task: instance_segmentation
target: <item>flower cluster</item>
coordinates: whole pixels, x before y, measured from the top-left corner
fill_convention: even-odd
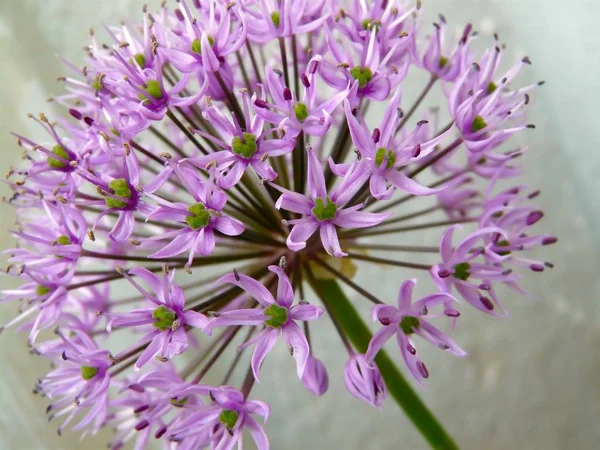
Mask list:
[[[527,148],[503,149],[505,141],[531,127],[525,117],[536,85],[513,87],[513,81],[530,62],[526,57],[504,72],[500,67],[503,50],[497,42],[479,56],[473,49],[476,36],[469,25],[453,40],[442,16],[432,29],[422,25],[421,4],[399,0],[238,0],[179,0],[175,8],[143,13],[142,23],[106,27],[108,43],[101,43],[92,31],[84,66],[66,64],[71,75],[60,78],[67,92],[52,99],[68,113],[51,122],[43,113],[32,117],[48,134],[40,143],[15,133],[25,164],[8,172],[8,183],[13,192],[7,202],[16,208],[19,223],[5,272],[21,281],[19,288],[4,291],[2,302],[20,301],[20,314],[4,326],[26,331],[32,350],[53,362],[53,370],[39,380],[36,390],[52,400],[47,412],[66,426],[92,433],[107,425],[117,431],[110,448],[117,450],[133,439],[141,449],[157,438],[179,449],[229,449],[240,444],[245,428],[261,450],[270,448],[261,423],[269,418],[269,405],[248,398],[265,360],[280,336],[290,349],[300,383],[316,396],[326,393],[330,377],[312,345],[309,330],[327,315],[337,326],[349,357],[343,377],[350,394],[379,408],[388,391],[377,361],[383,345],[394,336],[409,373],[422,385],[430,373],[417,352],[416,337],[459,357],[467,354],[440,327],[442,321],[456,327],[463,304],[498,317],[506,314],[497,289],[503,286],[527,295],[518,283],[527,271],[540,272],[552,264],[527,257],[526,251],[558,241],[533,229],[544,215],[532,202],[538,193],[512,180],[521,173],[520,158]],[[378,328],[364,354],[353,348],[322,290],[316,288],[323,276],[340,281],[374,304],[371,315]],[[413,270],[433,279],[438,290],[413,302],[416,280],[401,274],[397,306],[380,301],[397,292],[370,293],[352,281],[356,260]],[[220,386],[200,384],[219,356],[238,341],[238,352]],[[402,232],[440,228],[440,246],[399,245]],[[424,89],[412,106],[404,106],[402,86],[408,71],[422,74]],[[238,389],[228,385],[246,347],[254,347],[245,379]],[[421,110],[428,92],[439,87],[446,100],[436,111]],[[378,252],[417,254],[430,261],[409,261],[372,255]],[[384,114],[377,126],[368,126],[367,113],[379,103]],[[129,344],[115,349],[112,335],[134,335]],[[310,285],[324,307],[309,303],[304,284]],[[399,208],[418,199],[427,206],[416,211]],[[418,179],[425,170],[437,178],[432,184]],[[446,126],[436,125],[442,110],[450,116]],[[393,234],[395,242],[375,240]]]

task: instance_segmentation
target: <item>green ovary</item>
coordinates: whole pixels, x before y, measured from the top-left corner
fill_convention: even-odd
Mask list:
[[[420,325],[420,322],[418,318],[411,316],[404,316],[399,324],[400,329],[402,330],[405,335],[410,335],[414,333],[414,329],[418,329]]]
[[[72,243],[69,237],[65,235],[61,235],[56,239],[56,243],[59,245],[69,245]],[[59,259],[63,259],[64,257],[59,255],[55,256]]]
[[[132,197],[132,193],[130,189],[128,184],[125,179],[113,179],[109,184],[109,188],[113,191],[115,196],[129,199]],[[126,207],[128,203],[127,202],[107,197],[105,200],[107,206],[110,208],[122,209]]]
[[[146,66],[146,59],[144,54],[142,53],[138,53],[133,56],[133,58],[136,62],[140,68],[144,69]]]
[[[181,399],[172,398],[170,399],[170,403],[174,406],[179,407],[183,407],[188,401],[188,399],[189,398],[185,397]]]
[[[288,312],[286,308],[273,304],[264,310],[264,314],[272,318],[264,321],[265,325],[272,328],[279,328],[288,321]]]
[[[483,129],[487,126],[487,124],[483,118],[483,117],[479,116],[479,115],[475,117],[471,126],[471,131],[474,133],[479,131]]]
[[[192,52],[197,54],[201,54],[201,41],[197,38],[192,41],[190,48]]]
[[[192,216],[186,216],[185,220],[188,225],[191,229],[195,230],[206,227],[210,221],[211,215],[209,211],[207,211],[205,205],[201,203],[197,203],[188,207],[188,211],[194,215]]]
[[[386,169],[392,168],[396,162],[396,158],[392,151],[382,147],[378,149],[376,153],[375,162],[377,167],[381,167],[385,160],[387,165],[385,165]]]
[[[258,147],[256,141],[256,136],[250,133],[243,133],[244,138],[244,142],[237,136],[233,138],[231,145],[233,153],[244,158],[249,159],[258,151]]]
[[[88,381],[95,377],[99,370],[99,369],[95,367],[85,366],[81,366],[81,370],[80,368],[82,378],[87,381]]]
[[[193,53],[200,54],[202,53],[202,46],[201,41],[197,38],[192,41],[190,48]],[[213,37],[211,36],[207,36],[207,38],[208,42],[211,47],[214,45],[215,41]]]
[[[456,264],[454,267],[454,271],[453,276],[458,279],[465,281],[469,278],[471,265],[467,262],[463,262],[463,263]]]
[[[331,201],[329,197],[326,200],[327,203],[325,204],[322,198],[317,198],[315,201],[315,205],[312,210],[313,215],[320,221],[329,220],[335,219],[337,210],[337,205]]]
[[[237,422],[239,415],[238,411],[232,410],[222,410],[219,416],[219,421],[229,430],[233,429]]]
[[[373,74],[370,68],[367,67],[363,68],[359,66],[356,66],[350,70],[350,72],[353,78],[358,81],[361,88],[365,86],[370,82],[373,77]]]
[[[297,104],[293,106],[293,109],[296,117],[299,122],[304,122],[309,115],[308,109],[305,103],[297,103]]]
[[[506,247],[510,246],[510,242],[506,240],[501,240],[495,245],[498,247]],[[505,256],[511,254],[511,251],[509,250],[505,250],[507,251],[500,251],[496,252],[497,254],[501,256]]]
[[[448,64],[449,60],[447,57],[441,56],[438,63],[439,68],[442,69]]]
[[[487,89],[487,94],[491,94],[497,90],[497,86],[493,81],[489,83]]]
[[[153,325],[161,331],[172,329],[173,324],[177,319],[177,315],[172,311],[164,306],[160,306],[156,308],[152,314],[152,318],[156,319]]]
[[[65,151],[63,147],[59,145],[57,145],[52,148],[52,153],[57,156],[68,161],[71,161],[69,154]],[[67,163],[63,162],[63,161],[56,158],[49,156],[47,162],[49,167],[57,169],[63,168],[67,166]]]
[[[161,99],[163,95],[160,83],[156,80],[150,79],[146,83],[145,93],[138,93],[138,98],[141,100],[148,100],[148,95],[156,99]]]
[[[38,296],[42,296],[47,294],[51,292],[51,289],[47,287],[42,285],[38,285],[36,289],[36,295]]]
[[[271,13],[271,17],[272,21],[276,28],[279,28],[280,24],[280,13],[277,11],[275,11]]]
[[[65,235],[60,235],[56,240],[57,243],[61,245],[69,245],[72,243],[69,237]]]

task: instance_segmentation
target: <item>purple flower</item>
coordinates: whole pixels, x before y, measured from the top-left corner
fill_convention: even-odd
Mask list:
[[[47,411],[51,414],[49,419],[67,416],[58,430],[58,434],[80,413],[88,409],[81,421],[74,426],[73,430],[80,430],[89,427],[92,434],[95,434],[104,423],[108,413],[108,391],[111,379],[107,371],[111,364],[108,352],[98,348],[95,342],[84,332],[74,329],[72,337],[66,337],[60,330],[56,331],[63,343],[58,367],[41,379],[36,387],[36,392],[41,392],[54,401],[48,406]]]
[[[149,215],[149,219],[162,220],[171,220],[187,224],[183,228],[148,238],[144,242],[168,239],[172,240],[167,245],[149,256],[151,258],[168,258],[182,253],[189,250],[189,254],[186,269],[188,270],[196,254],[203,256],[209,255],[213,252],[215,245],[215,231],[228,236],[236,236],[241,234],[245,228],[244,224],[238,220],[228,216],[222,211],[227,201],[227,195],[222,191],[214,186],[213,181],[201,182],[194,173],[184,167],[174,169],[182,183],[187,187],[190,194],[196,202],[190,205],[183,203],[171,203],[159,197],[153,197],[161,204]]]
[[[398,90],[391,100],[379,128],[375,128],[371,134],[364,120],[358,120],[351,111],[349,102],[345,102],[344,107],[349,128],[353,141],[362,156],[368,163],[370,175],[369,181],[371,194],[377,199],[389,199],[393,194],[393,187],[415,195],[433,195],[441,190],[424,187],[401,172],[408,165],[427,157],[447,135],[450,130],[428,141],[421,141],[421,128],[427,125],[426,121],[418,123],[416,129],[398,144],[394,143],[394,135],[400,121],[399,106],[401,94]],[[349,165],[330,163],[336,175],[343,176]]]
[[[436,195],[437,202],[443,207],[445,213],[452,219],[461,219],[469,216],[474,210],[479,209],[481,205],[480,192],[473,184],[473,178],[465,175],[463,176],[458,176],[446,184],[446,188]]]
[[[25,277],[28,281],[16,289],[2,290],[3,297],[2,302],[6,301],[27,299],[26,307],[16,317],[0,328],[0,331],[31,318],[20,329],[29,331],[29,343],[33,344],[42,330],[56,326],[62,317],[67,305],[72,301],[65,286],[73,277],[62,277],[59,284],[52,276],[48,277],[40,276],[32,272],[27,272]]]
[[[20,247],[5,251],[11,255],[7,262],[12,265],[22,264],[27,266],[27,272],[32,272],[40,276],[51,276],[58,285],[64,280],[68,280],[73,276],[76,264],[81,254],[83,242],[87,233],[87,223],[82,214],[73,207],[61,203],[55,204],[44,202],[42,204],[44,215],[40,217],[34,222],[25,224],[25,229],[13,232],[14,236],[20,239]]]
[[[541,261],[523,257],[520,252],[528,251],[536,247],[555,243],[556,239],[546,234],[531,234],[531,228],[543,218],[544,213],[527,202],[530,197],[537,195],[537,191],[524,197],[523,193],[524,188],[516,187],[507,190],[487,200],[484,205],[484,210],[480,217],[480,227],[495,227],[504,231],[504,235],[497,234],[486,236],[488,244],[485,256],[490,262],[514,265],[516,267],[525,267],[537,272],[543,271],[545,267],[553,267]]]
[[[179,0],[180,6],[186,18],[186,24],[189,32],[181,37],[186,43],[185,53],[201,61],[203,68],[208,72],[214,72],[218,71],[226,56],[239,50],[246,39],[247,25],[244,15],[241,15],[237,6],[213,1],[205,2],[195,18],[185,0]],[[181,63],[177,65],[181,67]]]
[[[154,439],[159,439],[167,434],[169,428],[174,422],[183,420],[199,408],[204,406],[206,397],[213,388],[209,386],[195,384],[184,382],[171,364],[167,363],[157,368],[153,368],[149,371],[137,372],[121,383],[121,396],[110,402],[110,408],[116,411],[109,419],[109,424],[116,426],[116,434],[112,443],[112,449],[121,449],[130,439],[135,439],[135,448],[140,449],[146,448]],[[202,443],[206,440],[206,433],[197,436]],[[186,442],[192,441],[188,438]]]
[[[462,37],[457,45],[447,45],[445,41],[446,21],[444,17],[440,15],[440,23],[434,23],[434,32],[429,39],[428,45],[422,55],[419,54],[416,39],[412,39],[411,55],[414,62],[419,66],[427,70],[434,76],[448,82],[455,81],[458,76],[462,73],[464,67],[468,65],[468,47],[469,37],[472,28],[469,23],[465,28]]]
[[[152,67],[140,67],[141,58],[133,58],[129,61],[122,55],[120,49],[115,49],[113,55],[115,60],[111,61],[110,71],[98,78],[98,89],[105,89],[114,95],[137,105],[137,111],[149,120],[154,121],[162,120],[170,107],[185,107],[197,103],[204,95],[208,86],[207,78],[198,91],[193,95],[185,97],[180,95],[184,90],[190,77],[188,73],[183,73],[179,82],[169,89],[163,74],[163,68],[168,62],[168,56],[160,49],[156,54]]]
[[[210,396],[213,402],[211,405],[201,406],[194,408],[193,412],[182,420],[175,422],[168,432],[172,440],[179,442],[178,448],[189,449],[203,448],[207,446],[217,449],[232,449],[236,444],[241,447],[242,432],[245,428],[252,437],[256,446],[260,450],[269,450],[269,444],[268,439],[263,429],[253,417],[257,415],[262,417],[265,423],[268,419],[270,411],[269,405],[263,402],[246,400],[243,394],[230,386],[222,386],[210,391]],[[198,437],[204,438],[202,442]]]
[[[113,213],[118,214],[118,219],[112,229],[108,234],[111,239],[118,242],[126,241],[131,236],[135,226],[135,211],[149,215],[152,209],[150,205],[142,199],[143,195],[151,192],[140,186],[140,166],[134,152],[123,155],[122,161],[115,160],[116,169],[111,176],[102,174],[98,175],[82,170],[78,171],[79,175],[96,187],[97,192],[105,199],[97,200],[87,200],[86,204],[105,208],[96,216],[91,228],[94,233],[101,219]]]
[[[208,109],[205,113],[206,118],[218,132],[220,139],[201,131],[196,132],[213,142],[223,150],[203,156],[188,159],[187,161],[197,167],[206,170],[207,166],[215,164],[219,175],[217,183],[222,189],[228,190],[235,186],[241,179],[248,166],[252,167],[260,178],[272,181],[278,176],[270,165],[266,163],[267,158],[280,156],[292,152],[295,141],[287,139],[266,139],[268,132],[264,129],[264,119],[258,115],[251,115],[249,103],[247,94],[243,93],[244,115],[248,130],[242,129],[234,115],[233,123],[218,109],[214,107]],[[253,97],[251,101],[255,102],[257,98]]]
[[[243,7],[248,19],[248,37],[252,42],[265,43],[279,37],[286,37],[295,34],[308,33],[322,26],[331,13],[329,2],[325,0],[308,1],[304,0],[260,0],[253,2],[245,1]]]
[[[499,79],[493,78],[495,70],[499,62],[501,50],[497,47],[485,52],[479,63],[475,63],[458,78],[448,97],[448,104],[451,115],[462,134],[469,150],[476,153],[482,152],[497,147],[518,131],[531,127],[525,123],[525,111],[530,101],[528,91],[532,90],[536,85],[532,85],[513,91],[506,89],[507,84],[518,74],[525,65],[530,64],[529,58],[525,58]]]
[[[234,310],[223,312],[209,322],[205,329],[211,330],[215,327],[238,325],[264,325],[265,327],[259,334],[245,343],[241,349],[256,343],[252,358],[252,367],[255,379],[259,382],[259,370],[266,356],[276,343],[278,337],[282,334],[296,361],[298,378],[302,378],[309,358],[309,347],[306,337],[295,321],[309,321],[319,319],[323,312],[322,308],[308,304],[299,304],[292,306],[294,298],[294,293],[287,275],[280,267],[272,265],[267,268],[278,276],[278,284],[276,300],[264,286],[255,280],[243,274],[234,273],[225,275],[218,280],[216,284],[225,283],[231,283],[241,288],[258,302],[259,308]]]
[[[454,341],[443,332],[429,322],[429,319],[444,316],[440,314],[430,314],[430,310],[438,306],[443,306],[446,311],[453,311],[450,306],[452,302],[456,301],[450,294],[441,292],[427,296],[413,303],[412,298],[412,292],[416,284],[416,280],[412,279],[404,282],[401,287],[398,297],[398,307],[382,304],[374,306],[372,310],[372,319],[379,322],[384,326],[371,339],[365,358],[368,363],[372,365],[375,357],[387,341],[395,335],[402,356],[410,372],[420,385],[429,374],[426,367],[419,357],[411,336],[416,335],[426,340],[439,348],[458,356],[465,356],[466,354]]]
[[[377,31],[371,29],[369,39],[355,44],[351,47],[340,45],[329,28],[327,28],[327,42],[331,58],[326,57],[320,67],[320,72],[326,83],[340,91],[347,87],[349,83],[358,83],[357,98],[366,98],[381,101],[386,99],[392,89],[400,83],[405,76],[408,69],[407,63],[400,69],[392,70],[386,65],[394,53],[395,47],[384,54],[380,44],[377,39]],[[353,104],[356,103],[356,99],[351,99]]]
[[[456,228],[463,228],[459,225],[455,225],[445,230],[440,241],[440,252],[442,259],[442,263],[434,265],[430,271],[433,280],[442,292],[450,293],[453,286],[462,297],[470,304],[476,308],[491,315],[502,316],[506,314],[495,292],[493,283],[503,283],[514,287],[516,282],[521,276],[497,263],[487,261],[485,257],[489,244],[484,243],[484,247],[477,247],[476,243],[492,236],[499,235],[505,238],[505,233],[502,229],[495,227],[482,228],[472,233],[465,238],[454,249],[452,245],[452,237]],[[500,307],[500,311],[496,310],[496,306]]]
[[[140,339],[134,346],[135,348],[143,344],[148,344],[136,361],[136,367],[140,368],[156,355],[162,360],[168,360],[184,352],[188,346],[188,338],[185,330],[185,326],[204,329],[209,321],[205,316],[192,310],[185,310],[185,297],[182,289],[173,282],[175,271],[168,274],[164,274],[162,279],[140,266],[130,270],[128,274],[122,273],[134,287],[151,303],[153,307],[137,309],[127,313],[106,313],[109,318],[108,330],[119,327],[138,327],[147,326],[152,329]],[[139,277],[151,288],[151,292],[147,291],[129,276],[131,275]],[[124,350],[121,354],[126,354],[128,350]],[[120,359],[118,354],[115,359]]]
[[[354,42],[369,41],[371,34],[371,30],[376,29],[382,50],[385,54],[394,48],[394,52],[390,60],[390,64],[402,64],[410,48],[412,39],[411,35],[414,29],[414,25],[408,23],[411,15],[415,13],[416,7],[405,5],[398,1],[380,0],[373,0],[371,4],[358,0],[354,0],[346,3],[340,13],[340,22],[346,21],[339,29]]]
[[[319,101],[317,94],[317,85],[316,72],[322,58],[318,55],[312,58],[308,64],[306,72],[301,74],[302,90],[302,96],[300,100],[285,84],[281,74],[276,73],[272,68],[267,69],[266,76],[266,83],[270,94],[273,99],[274,103],[270,104],[261,99],[255,100],[256,113],[266,121],[277,125],[278,128],[287,130],[287,136],[294,137],[303,131],[312,136],[323,136],[329,129],[333,122],[332,113],[352,91],[355,95],[356,85],[351,89],[347,87],[324,101]]]
[[[391,215],[386,213],[381,214],[361,212],[362,204],[345,207],[362,186],[369,176],[365,161],[356,161],[348,167],[342,180],[329,195],[326,189],[322,166],[313,150],[308,149],[308,187],[309,195],[307,196],[275,186],[282,194],[275,206],[304,216],[301,218],[288,221],[293,227],[286,241],[288,248],[294,251],[298,251],[306,248],[306,241],[313,235],[315,231],[319,230],[323,247],[330,255],[338,257],[347,255],[341,249],[337,235],[336,226],[344,228],[361,228],[374,226],[380,223]]]
[[[48,120],[45,115],[41,114],[39,119],[29,116],[43,127],[50,136],[53,142],[49,145],[41,145],[19,134],[12,133],[17,139],[17,144],[44,156],[40,160],[32,159],[32,163],[26,172],[17,173],[24,176],[24,181],[29,181],[35,184],[39,192],[60,199],[69,199],[73,198],[77,189],[77,178],[73,175],[80,160],[75,150],[78,142],[68,138],[60,137],[55,128]],[[15,169],[11,169],[7,174],[7,179],[15,175]]]
[[[302,384],[312,393],[317,396],[322,396],[327,391],[329,384],[329,380],[326,368],[320,360],[310,355],[306,364],[304,373],[301,379]]]
[[[387,390],[384,381],[378,368],[367,362],[364,354],[353,354],[350,358],[345,367],[344,376],[345,385],[348,390],[353,396],[370,404],[375,407],[380,408],[383,401],[387,396]]]

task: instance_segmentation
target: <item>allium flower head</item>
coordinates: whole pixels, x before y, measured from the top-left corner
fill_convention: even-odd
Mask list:
[[[82,59],[65,63],[64,92],[52,99],[65,113],[51,120],[43,113],[28,116],[45,131],[38,141],[14,132],[24,163],[7,171],[8,204],[16,209],[17,223],[10,231],[17,241],[8,251],[4,275],[18,279],[18,287],[2,290],[1,303],[19,303],[18,313],[0,328],[25,332],[32,352],[51,360],[53,367],[34,388],[50,400],[49,417],[63,420],[58,432],[71,428],[93,434],[105,426],[116,431],[109,448],[150,448],[157,439],[166,449],[241,449],[244,433],[262,450],[270,448],[265,428],[271,407],[252,397],[255,382],[298,376],[298,388],[320,398],[331,384],[343,382],[351,395],[381,409],[389,391],[423,433],[435,432],[442,448],[456,446],[399,374],[408,372],[419,386],[438,381],[417,354],[417,337],[459,357],[467,354],[451,336],[465,306],[502,318],[510,307],[500,300],[501,287],[528,296],[519,281],[554,266],[526,253],[559,240],[539,230],[544,213],[534,202],[540,192],[515,180],[525,169],[521,156],[536,149],[510,142],[517,131],[523,139],[532,127],[526,120],[539,83],[520,87],[518,75],[532,63],[526,56],[503,71],[504,50],[493,40],[480,55],[471,43],[475,35],[469,23],[454,41],[444,15],[426,27],[421,3],[396,0],[178,0],[173,8],[166,2],[153,14],[144,6],[140,20],[92,31]],[[324,320],[331,320],[342,344],[329,338],[327,345],[348,353],[345,371],[334,371],[311,330],[319,332]],[[373,306],[374,336],[338,284],[342,283]],[[281,337],[290,351],[296,369],[263,362]],[[392,266],[392,276],[373,277],[363,286],[353,278],[364,265]],[[412,296],[417,274],[432,277],[436,290],[414,302]],[[402,233],[437,229],[440,244],[418,245]],[[406,367],[397,371],[383,346],[394,337]],[[437,89],[442,104],[425,110],[429,94]],[[413,94],[405,79],[410,72],[423,88]],[[222,379],[216,386],[205,384],[208,377]],[[440,123],[447,110],[451,122]],[[407,104],[407,92],[417,100]]]

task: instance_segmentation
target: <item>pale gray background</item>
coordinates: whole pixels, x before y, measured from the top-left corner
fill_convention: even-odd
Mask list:
[[[485,37],[498,30],[513,59],[528,54],[534,63],[521,80],[527,81],[548,80],[539,94],[531,116],[538,129],[525,136],[534,148],[527,157],[528,173],[524,180],[543,189],[539,202],[547,214],[544,229],[561,237],[561,244],[538,254],[557,263],[553,274],[531,275],[525,284],[540,297],[535,301],[507,297],[511,317],[503,322],[468,311],[456,331],[456,338],[471,355],[465,359],[455,359],[434,349],[420,348],[432,374],[423,397],[464,449],[480,449],[594,449],[600,447],[600,331],[598,229],[600,221],[600,135],[598,121],[600,58],[600,3],[596,0],[423,0],[431,21],[437,11],[445,13],[450,23],[460,25],[470,20]],[[58,52],[80,64],[80,47],[87,42],[87,27],[137,17],[143,0],[96,1],[84,0],[0,0],[0,172],[17,161],[19,152],[6,131],[15,130],[27,135],[40,137],[40,130],[25,118],[27,112],[53,112],[45,97],[61,90],[54,77],[64,72],[54,55]],[[299,385],[283,345],[278,346],[265,365],[261,383],[253,393],[271,403],[275,412],[267,428],[274,449],[425,449],[425,443],[391,400],[384,411],[374,410],[347,395],[340,379],[345,356],[330,325],[323,322],[315,331],[317,354],[328,362],[332,384],[326,396],[316,399],[306,394]],[[59,438],[43,413],[46,403],[30,394],[32,384],[45,368],[41,361],[26,354],[25,338],[7,330],[0,338],[0,449],[46,449],[103,448],[107,434],[82,443],[71,433]],[[393,300],[398,279],[411,275],[401,271],[365,266],[356,279],[364,286],[378,285],[377,291]],[[9,238],[5,230],[13,223],[13,211],[3,205],[0,213],[2,248],[8,246]],[[12,306],[1,306],[0,322],[5,322],[16,312]],[[431,244],[437,232],[413,238]],[[406,99],[414,98],[415,91],[407,88]],[[362,306],[364,301],[352,294],[353,299]]]

